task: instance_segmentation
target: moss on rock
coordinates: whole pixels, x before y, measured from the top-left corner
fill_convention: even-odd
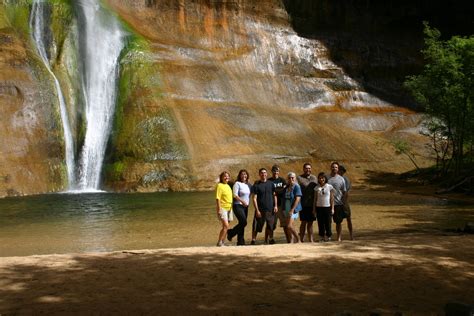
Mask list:
[[[0,17],[3,15],[3,19],[0,18],[0,23],[15,30],[18,34],[25,38],[29,35],[29,26],[30,6],[26,3],[8,3],[0,9],[4,13],[0,14]]]
[[[135,183],[139,186],[157,184],[157,179],[163,181],[171,176],[170,171],[159,167],[168,161],[187,160],[187,154],[186,149],[178,134],[175,120],[172,113],[163,98],[160,67],[154,60],[148,41],[138,35],[131,35],[122,53],[118,98],[112,135],[109,143],[107,163],[109,168],[105,173],[107,183],[123,180]],[[157,173],[160,177],[154,177]]]

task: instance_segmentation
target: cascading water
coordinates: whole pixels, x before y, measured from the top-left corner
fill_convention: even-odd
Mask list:
[[[53,78],[60,106],[60,114],[62,122],[65,146],[65,154],[68,179],[68,188],[70,189],[74,187],[75,181],[75,171],[74,142],[71,131],[65,100],[58,80],[51,68],[51,66],[46,49],[45,44],[47,25],[44,20],[46,7],[46,3],[40,0],[36,0],[33,2],[30,22],[30,26],[33,31],[32,33],[32,37],[40,56],[46,68]]]
[[[83,15],[83,28],[79,33],[83,66],[83,91],[85,102],[85,111],[87,128],[84,143],[80,157],[79,176],[77,187],[80,191],[91,191],[99,189],[102,165],[114,115],[118,74],[118,59],[124,44],[124,33],[115,17],[102,8],[98,0],[81,0],[77,3]]]
[[[86,126],[86,133],[78,164],[75,166],[74,142],[70,127],[65,100],[58,80],[52,71],[46,48],[46,31],[48,26],[45,22],[47,4],[46,0],[34,0],[31,14],[30,25],[33,32],[32,36],[40,56],[49,72],[53,77],[59,100],[61,117],[63,123],[68,179],[68,189],[80,192],[97,191],[99,188],[102,165],[114,115],[118,74],[118,61],[120,53],[124,45],[124,33],[115,17],[104,9],[100,4],[100,0],[79,0],[75,4],[80,13],[79,29],[80,61],[82,65],[82,88]]]

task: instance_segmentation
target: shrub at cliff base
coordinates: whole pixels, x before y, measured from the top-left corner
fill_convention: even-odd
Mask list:
[[[431,28],[425,21],[425,48],[422,52],[426,61],[424,68],[421,74],[409,77],[405,83],[418,102],[424,106],[429,119],[428,127],[433,139],[433,148],[437,154],[438,166],[442,175],[452,174],[454,180],[462,173],[465,177],[473,165],[474,123],[474,110],[473,106],[474,96],[474,36],[466,37],[455,36],[448,40],[440,40],[441,34],[437,29]]]

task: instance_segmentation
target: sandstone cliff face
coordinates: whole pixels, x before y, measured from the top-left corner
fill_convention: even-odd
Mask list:
[[[61,127],[58,123],[58,115],[55,105],[55,97],[51,91],[50,82],[39,79],[45,76],[40,68],[31,63],[34,57],[22,38],[10,29],[2,28],[0,34],[0,127],[1,134],[0,149],[0,196],[49,192],[62,188],[63,174]]]
[[[154,88],[143,84],[123,105],[123,121],[128,123],[128,132],[120,135],[120,128],[114,137],[117,144],[139,131],[140,136],[132,139],[145,139],[145,130],[141,127],[146,121],[137,118],[156,115],[155,120],[162,120],[160,112],[169,114],[166,121],[173,133],[166,142],[171,145],[184,144],[176,155],[166,157],[166,145],[156,149],[153,159],[137,159],[137,154],[115,152],[112,159],[127,161],[123,166],[122,185],[133,190],[208,188],[212,186],[212,181],[222,169],[228,169],[234,174],[242,167],[254,172],[261,166],[270,167],[274,162],[283,165],[286,172],[290,169],[300,171],[302,162],[309,160],[316,164],[316,170],[326,170],[330,161],[336,159],[355,165],[362,170],[368,168],[405,170],[411,167],[407,161],[393,158],[392,138],[406,138],[417,144],[425,141],[414,133],[404,133],[419,124],[420,117],[368,94],[337,65],[329,58],[330,53],[323,42],[298,36],[291,26],[289,16],[283,3],[275,0],[257,1],[192,1],[178,0],[144,1],[108,0],[110,5],[136,33],[140,34],[149,44],[149,50],[144,52],[148,70],[152,68],[156,80]],[[159,91],[159,97],[152,98],[153,92]]]
[[[404,103],[391,103],[367,93],[363,83],[350,77],[344,67],[334,61],[334,53],[325,41],[297,35],[288,12],[295,13],[280,0],[228,1],[190,0],[106,0],[109,7],[117,13],[130,30],[129,42],[121,57],[119,95],[114,126],[109,143],[104,170],[104,184],[107,189],[122,191],[137,191],[211,189],[216,176],[225,168],[235,176],[241,167],[249,170],[254,181],[258,168],[278,163],[285,171],[300,171],[303,162],[312,161],[315,171],[327,170],[331,160],[339,160],[349,165],[354,179],[363,179],[366,170],[403,171],[413,168],[408,159],[394,155],[391,139],[405,139],[413,145],[421,165],[429,162],[424,151],[425,139],[417,133],[421,117],[402,107]],[[63,139],[53,85],[38,63],[28,38],[5,24],[0,30],[6,44],[0,47],[0,119],[2,130],[0,166],[0,195],[37,193],[63,190],[65,182]],[[70,116],[75,124],[75,137],[79,148],[83,136],[78,87],[73,55],[74,41],[67,27],[63,34],[52,39],[55,71],[67,93]],[[64,24],[69,25],[70,17],[63,17]],[[363,61],[355,58],[351,61],[355,64]]]

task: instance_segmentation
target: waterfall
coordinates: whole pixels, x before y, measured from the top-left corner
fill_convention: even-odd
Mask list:
[[[82,27],[79,32],[79,37],[81,48],[83,91],[85,103],[86,133],[80,158],[78,188],[81,191],[99,190],[101,172],[107,143],[112,125],[115,107],[118,75],[118,61],[120,53],[124,45],[124,33],[115,17],[102,8],[98,0],[79,0],[77,4],[82,13]]]
[[[48,71],[53,77],[59,101],[66,151],[66,161],[68,177],[68,189],[80,192],[95,191],[99,189],[101,172],[107,143],[112,125],[115,107],[118,75],[118,61],[120,53],[124,45],[124,32],[116,18],[102,7],[99,0],[79,0],[75,3],[79,13],[79,23],[80,27],[78,33],[80,49],[80,54],[82,85],[86,130],[84,142],[80,155],[78,165],[75,167],[75,157],[74,142],[70,126],[64,97],[58,80],[51,68],[46,47],[47,25],[43,19],[46,15],[47,1],[43,0],[34,0],[31,13],[30,24],[33,40],[36,45],[38,52]]]
[[[47,26],[44,21],[46,6],[45,2],[40,0],[35,0],[32,6],[32,10],[30,18],[30,27],[32,30],[32,39],[35,44],[39,54],[46,68],[53,78],[57,94],[60,107],[60,114],[62,122],[65,146],[65,155],[68,179],[68,189],[73,188],[75,181],[75,168],[74,143],[69,122],[65,100],[58,80],[52,70],[45,45],[46,31]]]

